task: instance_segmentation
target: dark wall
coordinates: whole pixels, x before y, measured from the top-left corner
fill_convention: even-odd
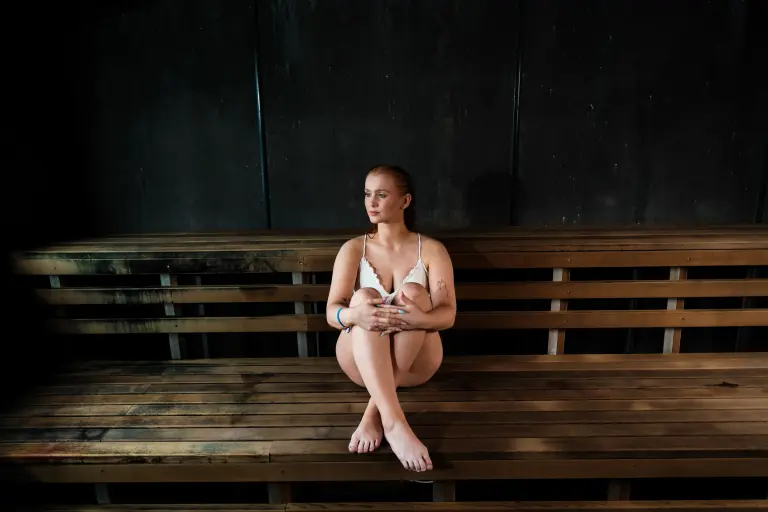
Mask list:
[[[766,171],[766,91],[758,73],[765,56],[760,0],[678,1],[457,0],[436,2],[310,0],[143,0],[82,5],[79,136],[91,188],[89,206],[102,231],[131,232],[267,228],[261,172],[268,181],[271,228],[341,228],[366,226],[360,191],[366,170],[377,163],[397,163],[415,175],[420,225],[425,229],[519,225],[523,226],[754,223]],[[266,146],[261,149],[255,91],[259,75]]]
[[[256,135],[256,106],[254,79],[255,18],[252,1],[170,0],[147,0],[97,3],[84,6],[85,25],[82,31],[83,109],[87,116],[87,141],[89,149],[90,182],[96,194],[93,203],[104,230],[120,232],[183,231],[261,228],[265,223],[259,163],[259,141]]]

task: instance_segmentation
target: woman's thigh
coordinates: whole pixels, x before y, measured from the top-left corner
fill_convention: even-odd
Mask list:
[[[410,370],[401,377],[400,387],[412,387],[420,385],[428,381],[437,371],[442,363],[443,355],[442,341],[438,332],[426,333],[425,341]],[[343,330],[339,336],[336,346],[336,355],[341,368],[350,379],[361,387],[365,386],[354,358],[352,347],[352,336]],[[393,336],[390,336],[390,343],[394,343]]]

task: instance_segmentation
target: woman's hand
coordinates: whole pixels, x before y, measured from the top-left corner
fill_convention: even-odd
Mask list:
[[[386,305],[379,307],[386,317],[395,319],[391,327],[384,332],[387,334],[408,330],[426,329],[427,319],[428,313],[422,309],[405,295],[401,293],[400,296],[403,306],[391,305]]]
[[[393,315],[386,310],[387,306],[383,306],[384,298],[372,298],[350,309],[353,311],[354,324],[368,331],[385,331],[400,327],[401,321],[397,315]]]

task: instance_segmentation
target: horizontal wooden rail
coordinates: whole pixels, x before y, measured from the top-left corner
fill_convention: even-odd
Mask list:
[[[636,281],[580,282],[456,283],[456,292],[458,300],[555,299],[628,299],[632,298],[751,297],[768,296],[768,279],[749,280]],[[329,285],[298,284],[294,285],[192,286],[165,288],[80,288],[37,290],[37,295],[50,305],[139,304],[230,303],[273,302],[321,302],[326,300],[329,292]]]
[[[201,253],[162,256],[151,252],[142,257],[135,255],[105,255],[98,257],[74,257],[70,255],[17,258],[15,265],[17,272],[29,275],[110,275],[150,274],[261,273],[286,272],[331,272],[337,252],[324,249],[312,250],[278,251],[255,254],[248,252]],[[768,263],[768,249],[746,249],[742,250],[711,250],[701,251],[679,250],[662,251],[526,252],[465,252],[451,253],[453,265],[458,269],[492,269],[603,268],[721,266],[759,266]]]
[[[619,311],[578,311],[496,312],[458,313],[454,329],[573,329],[598,328],[695,327],[768,326],[768,309],[747,310]],[[217,333],[330,331],[324,315],[280,315],[259,317],[150,318],[146,319],[55,319],[50,322],[58,332],[70,334],[170,333]]]

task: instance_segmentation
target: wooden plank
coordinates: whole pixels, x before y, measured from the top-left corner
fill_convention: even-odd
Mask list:
[[[699,510],[754,512],[768,509],[768,502],[755,500],[745,501],[737,500],[727,501],[723,500],[711,501],[633,501],[625,503],[611,503],[590,501],[488,502],[422,503],[390,503],[294,504],[289,505],[287,510],[293,512],[404,512],[408,511],[445,512],[479,511],[486,512],[537,512],[568,511],[591,512],[647,512],[664,511],[691,512]]]
[[[20,417],[39,416],[67,416],[112,415],[117,416],[126,414],[132,407],[131,405],[67,405],[45,406],[27,406],[4,412],[4,416],[16,416]]]
[[[35,505],[34,510],[38,512],[137,512],[141,511],[154,512],[211,512],[215,511],[242,512],[264,511],[269,512],[285,512],[286,505],[248,504],[128,504],[119,504],[117,505]]]
[[[611,379],[599,378],[573,379],[505,378],[502,374],[479,380],[449,378],[435,379],[419,387],[406,390],[412,395],[437,392],[513,390],[525,391],[540,390],[643,389],[648,391],[664,389],[709,388],[759,388],[765,386],[766,378],[737,378],[726,381],[715,378],[656,378]],[[359,386],[351,382],[306,383],[270,382],[253,384],[233,383],[161,383],[151,384],[148,389],[140,385],[134,392],[132,385],[61,386],[49,386],[40,391],[44,394],[105,394],[142,392],[157,393],[240,393],[248,392],[263,393],[353,392],[359,391]]]
[[[701,423],[712,424],[765,422],[765,411],[761,409],[745,410],[733,409],[725,416],[721,410],[639,410],[591,411],[528,411],[506,412],[412,412],[407,416],[411,426],[508,425],[530,425],[587,424],[596,425],[609,423],[630,424],[675,423],[693,429],[693,424]],[[237,416],[208,414],[190,415],[141,415],[125,416],[111,415],[73,416],[28,416],[0,417],[0,427],[9,429],[28,428],[115,428],[156,428],[166,430],[172,428],[240,428],[299,427],[356,427],[360,421],[359,413],[334,414],[330,416],[297,413],[292,415],[253,415],[245,414]],[[723,427],[727,432],[730,427]]]
[[[327,298],[329,285],[253,285],[231,286],[179,286],[167,289],[157,288],[73,288],[58,290],[37,290],[36,294],[47,303],[57,305],[100,304],[156,304],[169,303],[176,304],[199,303],[232,303],[321,301]]]
[[[736,398],[768,398],[768,388],[747,388],[711,387],[676,389],[670,388],[654,390],[620,388],[616,389],[560,390],[512,390],[490,391],[455,391],[447,395],[444,391],[426,392],[413,392],[405,390],[398,394],[401,402],[434,402],[448,399],[461,402],[514,401],[567,400],[635,400],[705,398],[718,398],[728,400]],[[367,403],[370,397],[365,390],[348,392],[268,393],[251,392],[239,393],[142,393],[110,395],[102,394],[67,395],[53,394],[31,397],[27,403],[33,405],[100,404],[174,404],[281,403]]]
[[[70,374],[57,376],[55,382],[60,383],[85,384],[178,383],[198,383],[202,384],[233,383],[255,384],[260,382],[281,383],[279,382],[306,383],[349,382],[349,378],[341,372],[331,373],[292,373],[293,368],[278,367],[266,367],[263,372],[250,370],[239,374],[191,373],[184,373],[161,375],[139,375],[133,374],[111,375]],[[646,378],[722,378],[727,385],[737,377],[754,378],[765,378],[765,370],[760,368],[721,369],[693,368],[686,371],[672,368],[663,368],[656,370],[645,368],[633,368],[615,369],[607,367],[598,370],[582,369],[562,369],[550,368],[535,374],[524,369],[513,369],[505,370],[497,367],[493,370],[506,378],[513,379],[536,377],[550,379],[581,379],[596,377],[612,379],[619,378],[629,379]],[[443,368],[439,378],[466,374],[466,378],[477,376],[484,379],[490,378],[493,374],[487,371],[469,369],[462,371],[453,372]]]
[[[0,459],[17,463],[80,464],[179,464],[187,462],[224,463],[269,463],[270,442],[208,442],[204,443],[188,442],[94,442],[90,443],[0,443]]]
[[[560,329],[550,329],[548,335],[548,355],[564,354],[564,349],[565,331]],[[570,281],[570,270],[556,267],[553,271],[553,282],[565,282]],[[552,299],[550,310],[554,312],[566,311],[568,302],[564,299]]]
[[[719,297],[753,297],[768,296],[768,279],[734,280],[649,281],[577,282],[530,282],[456,283],[456,292],[458,300],[565,299],[618,298]],[[179,286],[168,289],[158,288],[77,288],[36,290],[37,297],[51,305],[118,304],[158,304],[167,303],[178,304],[219,303],[282,302],[324,302],[327,298],[330,286],[325,284],[302,284],[298,285],[188,286]]]
[[[599,424],[573,423],[549,424],[445,425],[413,425],[414,431],[421,439],[437,439],[500,438],[534,437],[544,438],[565,437],[584,438],[588,437],[701,436],[712,438],[736,435],[747,436],[768,435],[768,422],[750,422],[704,423],[617,423]],[[90,430],[99,433],[91,438],[106,441],[262,441],[289,440],[348,440],[354,426],[326,426],[304,427],[209,427],[187,428],[157,427],[97,429]],[[81,435],[82,429],[27,429],[0,429],[0,442],[84,440]],[[327,423],[335,422],[334,418],[328,418]],[[53,437],[61,432],[61,439]]]
[[[407,402],[402,404],[405,413],[420,412],[476,412],[573,411],[624,410],[630,408],[636,410],[719,410],[768,409],[768,398],[734,398],[725,400],[721,399],[667,399],[645,400],[552,400],[526,401],[466,402]],[[329,414],[364,413],[366,404],[362,402],[354,403],[276,404],[141,404],[132,406],[127,415],[153,416],[158,415],[229,415],[252,414]]]
[[[768,326],[768,309],[746,310],[635,311],[495,312],[480,312],[458,313],[454,329],[554,329],[684,327]],[[158,319],[154,318],[132,319],[56,319],[51,321],[52,327],[58,332],[66,334],[126,334],[155,333],[216,333],[320,331],[332,331],[323,315],[280,315],[259,317],[223,317]]]
[[[497,354],[483,355],[449,356],[445,357],[445,362],[458,363],[470,363],[491,361],[499,357],[520,362],[536,363],[571,362],[585,362],[602,363],[618,361],[651,361],[666,362],[674,360],[683,362],[690,361],[721,361],[736,360],[749,361],[756,357],[768,357],[768,354],[760,353],[712,352],[710,353],[690,353],[666,355],[658,353],[640,353],[632,354],[610,353],[586,354],[562,354],[555,358],[542,354],[501,355]],[[111,368],[127,366],[157,367],[176,366],[200,366],[253,365],[270,366],[281,365],[305,367],[310,366],[334,366],[338,364],[336,358],[331,356],[325,356],[298,361],[295,357],[231,358],[169,360],[85,360],[72,363],[69,367],[82,368]]]
[[[578,311],[556,312],[539,311],[535,312],[510,312],[458,313],[453,329],[521,329],[630,328],[671,327],[717,327],[748,325],[753,326],[768,326],[768,309],[755,309],[753,310],[708,310],[668,311]]]
[[[42,483],[155,482],[271,482],[377,481],[413,479],[413,475],[392,459],[386,460],[366,456],[366,460],[359,462],[241,464],[209,464],[191,463],[174,465],[171,472],[166,464],[77,464],[71,465],[25,464],[23,474],[17,470],[9,476]],[[428,475],[433,479],[474,480],[501,479],[646,478],[718,478],[725,474],[733,478],[768,478],[768,465],[764,459],[752,458],[678,458],[614,460],[610,459],[453,461],[448,468],[437,468]]]
[[[132,255],[101,255],[97,257],[45,256],[15,259],[15,270],[21,274],[34,275],[112,275],[145,274],[265,273],[284,272],[331,272],[338,249],[304,249],[280,256],[256,256],[248,252],[215,254],[211,252],[164,257],[155,257]],[[757,266],[766,265],[766,249],[759,249],[690,251],[686,250],[653,251],[537,252],[533,251],[485,252],[474,250],[466,252],[451,252],[454,268],[461,269],[628,267]],[[484,254],[481,259],[476,254]]]
[[[438,375],[449,374],[453,372],[479,372],[498,371],[512,374],[517,371],[580,370],[606,371],[612,369],[633,369],[656,370],[675,369],[685,372],[701,369],[708,369],[713,371],[726,370],[759,369],[768,370],[768,352],[744,354],[729,354],[706,357],[684,354],[665,356],[658,353],[652,356],[624,354],[596,354],[589,356],[563,357],[502,355],[477,356],[464,358],[450,357],[445,359]],[[273,364],[271,358],[234,360],[226,364],[185,364],[172,361],[159,361],[155,364],[147,364],[127,362],[120,364],[75,368],[72,373],[61,374],[66,377],[80,373],[96,376],[106,376],[118,374],[130,374],[154,376],[158,375],[167,376],[185,374],[266,374],[273,379],[278,373],[291,374],[323,373],[342,374],[341,370],[331,357],[304,360],[295,359],[291,365],[277,359]],[[586,375],[592,379],[602,375]],[[679,377],[688,377],[683,373]],[[611,368],[605,367],[608,362]]]
[[[768,463],[768,436],[722,436],[714,440],[704,437],[646,437],[570,438],[445,439],[421,439],[430,452],[433,462],[463,460],[525,460],[589,458],[624,459],[647,458],[694,457],[753,458],[761,459]],[[348,440],[324,440],[304,441],[273,441],[270,451],[270,462],[290,462],[353,461],[358,455],[345,450]],[[388,445],[365,456],[374,459],[387,459],[393,455]]]
[[[88,257],[39,257],[16,259],[14,267],[15,271],[22,274],[31,275],[139,275],[170,273],[175,274],[238,273],[268,273],[301,271],[305,268],[304,257],[297,254],[289,254],[262,256],[251,253],[224,255],[216,257],[209,253],[202,253],[198,255],[190,255],[178,257],[152,257],[130,258],[116,256],[111,258],[107,257],[94,258]]]
[[[281,506],[276,505],[214,504],[199,505],[195,504],[173,505],[164,504],[148,505],[115,505],[105,506],[83,505],[47,505],[35,509],[41,512],[138,512],[142,511],[157,512],[212,512],[217,511],[240,512],[260,511],[283,512],[405,512],[413,511],[434,512],[471,512],[475,511],[490,512],[546,512],[559,511],[600,512],[652,512],[661,511],[690,512],[701,510],[739,512],[754,512],[768,510],[768,503],[764,500],[709,500],[705,501],[675,500],[673,501],[634,501],[626,503],[609,503],[597,501],[557,501],[473,502],[431,503],[427,502],[303,503],[293,503]]]
[[[665,328],[663,351],[665,353],[679,353],[682,333],[682,329],[678,328]],[[685,281],[687,277],[687,268],[674,267],[670,269],[670,281]],[[672,311],[682,310],[684,307],[684,299],[674,296],[667,299],[667,310]]]

